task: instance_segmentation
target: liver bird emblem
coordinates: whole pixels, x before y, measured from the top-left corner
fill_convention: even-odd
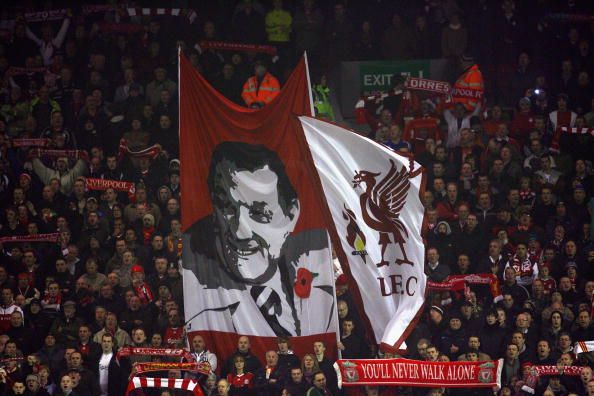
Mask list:
[[[379,232],[379,245],[381,245],[381,262],[376,266],[380,267],[391,264],[384,257],[388,244],[395,243],[399,245],[403,255],[402,259],[396,259],[396,264],[413,264],[407,257],[404,247],[406,238],[408,238],[408,230],[400,219],[400,213],[405,204],[410,184],[410,174],[404,165],[398,171],[395,162],[390,158],[391,167],[387,174],[377,183],[376,178],[382,174],[363,170],[356,172],[352,182],[355,189],[365,183],[365,191],[360,196],[360,203],[363,219],[368,226]]]

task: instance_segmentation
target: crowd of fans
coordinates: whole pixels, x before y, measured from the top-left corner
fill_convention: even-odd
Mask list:
[[[322,3],[307,0],[284,3],[245,0],[240,2],[203,2],[192,21],[188,14],[159,16],[131,15],[122,7],[68,10],[63,17],[44,22],[27,21],[23,13],[37,10],[20,5],[3,9],[3,41],[0,45],[0,188],[1,221],[0,294],[0,391],[8,395],[122,395],[135,357],[118,362],[113,352],[124,346],[184,347],[182,282],[179,267],[181,248],[179,155],[176,68],[178,44],[196,68],[224,95],[239,104],[262,107],[272,98],[252,96],[265,77],[273,88],[283,82],[301,51],[307,50],[316,76],[317,110],[332,114],[324,76],[343,60],[448,58],[454,79],[459,58],[469,52],[484,72],[487,101],[475,109],[438,105],[428,96],[403,112],[398,101],[384,108],[371,123],[370,136],[399,151],[411,152],[427,169],[428,185],[422,201],[425,207],[426,272],[430,281],[439,282],[454,274],[495,274],[500,282],[500,296],[476,285],[463,295],[452,292],[429,293],[426,312],[408,339],[408,357],[432,361],[504,359],[501,395],[521,395],[530,386],[537,395],[594,395],[590,355],[573,353],[574,342],[593,340],[594,247],[592,216],[594,193],[593,159],[594,97],[590,76],[594,69],[592,22],[547,19],[547,13],[588,13],[592,7],[588,2],[504,1],[409,1],[395,6],[391,1]],[[250,353],[248,337],[240,337],[235,355],[214,357],[199,336],[188,342],[196,358],[212,364],[213,372],[203,384],[208,395],[339,395],[335,374],[322,342],[312,345],[311,354],[299,357],[291,352],[289,339],[279,338],[279,349],[258,357]],[[372,344],[342,275],[337,282],[342,357],[350,358],[391,357]],[[279,60],[242,52],[200,47],[202,40],[275,45]],[[341,392],[376,394],[488,395],[492,390],[369,388]],[[530,365],[557,365],[560,375],[533,378]],[[125,188],[90,189],[87,178],[120,181]],[[583,365],[580,377],[564,375],[563,366]],[[36,235],[58,233],[58,241],[35,240]],[[561,127],[577,128],[585,134],[559,133]]]

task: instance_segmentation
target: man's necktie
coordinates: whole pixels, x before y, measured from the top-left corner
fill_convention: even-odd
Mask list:
[[[289,331],[282,327],[278,320],[282,313],[282,306],[279,294],[270,287],[260,286],[252,286],[250,293],[257,306],[267,322],[278,336],[283,335],[291,335]]]

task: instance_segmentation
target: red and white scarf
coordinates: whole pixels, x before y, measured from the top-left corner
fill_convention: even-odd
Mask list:
[[[207,375],[210,373],[210,364],[207,362],[189,362],[184,363],[166,362],[144,362],[142,363],[135,363],[134,367],[137,374],[153,371],[172,370],[178,369],[195,371]]]
[[[189,351],[183,349],[169,348],[136,347],[127,346],[120,349],[117,354],[117,359],[123,357],[143,355],[152,356],[160,356],[177,357],[185,359],[188,362],[194,362],[194,359],[192,355]]]
[[[581,128],[573,127],[562,127],[561,126],[560,131],[564,133],[578,135],[584,135],[588,134],[594,136],[594,128],[589,128],[585,127]]]
[[[192,9],[170,8],[144,8],[137,7],[133,8],[126,8],[126,11],[129,17],[142,16],[165,16],[186,17],[191,25],[195,21],[197,17],[197,13]]]
[[[36,148],[31,151],[31,155],[39,157],[43,156],[52,158],[67,157],[73,159],[88,159],[88,154],[85,150],[62,149],[46,149]]]
[[[161,152],[161,148],[157,145],[154,145],[142,150],[137,151],[133,151],[129,149],[127,141],[124,139],[120,139],[119,152],[118,156],[120,161],[127,155],[136,158],[148,158],[153,160],[156,159]]]
[[[467,285],[489,285],[490,290],[495,302],[501,301],[502,297],[499,281],[494,274],[484,274],[458,275],[451,275],[449,276],[441,282],[437,282],[427,281],[427,288],[431,290],[446,291],[464,291],[466,296],[470,293]]]
[[[12,66],[7,70],[6,75],[10,77],[20,75],[39,73],[43,73],[47,72],[48,69],[44,67],[16,67]]]
[[[12,142],[12,147],[18,148],[19,147],[43,147],[47,146],[50,140],[45,138],[22,138],[20,139],[14,139],[10,142]]]
[[[564,366],[561,370],[555,365],[540,365],[536,366],[532,366],[531,368],[536,375],[541,376],[554,376],[558,375],[573,376],[579,376],[584,367],[580,366]]]
[[[17,243],[40,242],[51,242],[56,243],[59,239],[60,233],[49,233],[45,234],[20,235],[13,236],[0,237],[0,243]]]
[[[576,355],[583,353],[593,352],[594,350],[594,341],[578,341],[574,346],[574,351]]]
[[[129,193],[128,194],[129,197],[133,197],[135,193],[135,184],[132,182],[115,180],[92,178],[85,178],[85,186],[87,190],[95,190],[104,191],[111,188],[116,191]]]
[[[33,22],[39,22],[61,20],[68,16],[68,9],[53,9],[55,10],[50,10],[30,12],[25,13],[24,16],[25,20],[30,23]]]
[[[277,47],[269,45],[248,44],[216,41],[202,41],[193,48],[197,49],[200,53],[204,50],[211,49],[226,51],[233,51],[257,53],[262,53],[267,54],[273,56],[277,54]]]

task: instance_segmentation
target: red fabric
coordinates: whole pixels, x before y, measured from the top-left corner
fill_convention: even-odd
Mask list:
[[[189,200],[182,200],[182,226],[186,229],[203,217],[210,216],[213,210],[207,182],[207,177],[214,147],[226,141],[236,141],[263,145],[276,152],[283,162],[288,176],[299,195],[301,214],[293,232],[297,233],[316,228],[327,228],[324,214],[311,182],[314,178],[309,167],[304,166],[305,153],[300,140],[301,126],[294,114],[314,116],[309,94],[309,84],[304,60],[300,61],[277,97],[270,104],[259,110],[250,109],[233,103],[217,92],[193,67],[185,57],[180,57],[180,140],[181,182],[184,187],[184,196],[193,197]],[[190,331],[190,338],[198,334],[204,337],[212,352],[219,356],[229,356],[237,347],[237,333],[213,331]],[[329,333],[304,337],[292,337],[293,348],[297,354],[310,352],[313,340],[320,339],[327,343],[329,357],[335,352],[335,334]],[[276,337],[250,337],[252,352],[257,356],[264,356],[266,351],[276,347]]]
[[[143,283],[143,284],[137,287],[133,287],[136,294],[139,298],[143,306],[146,306],[154,300],[154,298],[151,290],[149,286],[145,283]]]
[[[183,327],[167,327],[164,336],[164,343],[169,347],[178,347],[179,345],[183,345],[185,335]]]
[[[303,178],[307,180],[313,179],[302,165],[303,155],[298,148],[299,145],[295,136],[296,121],[292,114],[313,116],[312,112],[304,61],[300,62],[276,99],[267,106],[259,110],[249,109],[231,102],[215,90],[193,67],[183,55],[180,59],[180,84],[183,88],[180,97],[180,144],[181,178],[184,189],[184,194],[194,199],[182,201],[182,224],[185,229],[199,219],[212,213],[211,199],[206,181],[212,152],[215,146],[225,141],[239,141],[255,144],[262,144],[277,151],[280,157],[284,159],[286,170],[290,178],[295,184],[302,207],[316,207],[318,200],[309,183],[296,183]],[[322,214],[318,210],[316,216],[300,216],[296,231],[324,226]]]
[[[242,388],[253,389],[254,385],[254,375],[251,373],[246,373],[241,375],[232,374],[228,374],[227,380],[230,384],[232,388],[237,388],[235,389]]]
[[[336,361],[340,371],[339,381],[346,387],[366,385],[380,386],[385,385],[437,388],[441,387],[468,388],[491,388],[497,385],[500,380],[497,370],[503,361],[475,362],[460,361],[456,362],[433,362],[404,359],[350,359]]]

